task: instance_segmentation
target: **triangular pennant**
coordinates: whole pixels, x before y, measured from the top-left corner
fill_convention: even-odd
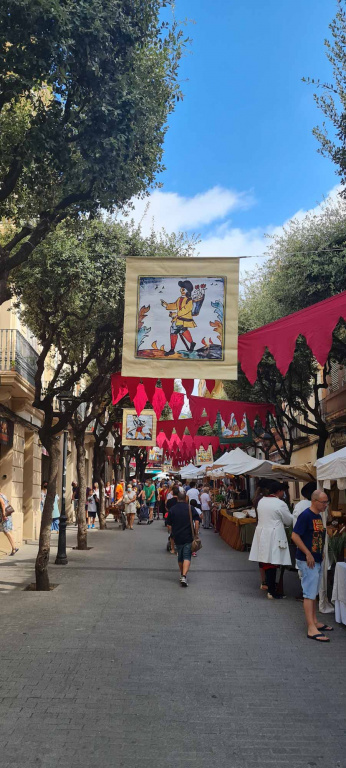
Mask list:
[[[128,393],[131,400],[133,402],[136,395],[138,386],[140,382],[140,378],[138,377],[127,377],[126,380],[126,384],[128,389]]]
[[[206,379],[205,381],[206,387],[210,394],[211,394],[215,386],[215,380],[208,380]]]
[[[219,409],[219,401],[207,398],[203,398],[205,410],[207,414],[209,424],[210,424],[211,428],[214,426]]]
[[[153,398],[157,381],[157,379],[155,378],[144,378],[143,381],[144,386],[146,391],[147,397],[148,402],[151,403]]]
[[[181,420],[177,419],[173,422],[176,432],[180,438],[180,440],[183,436],[185,431],[186,425],[187,427],[186,422],[191,420],[179,419]]]
[[[115,405],[128,393],[128,388],[126,383],[123,378],[120,374],[113,374],[111,378],[112,398],[112,404]]]
[[[184,402],[184,395],[183,393],[173,392],[170,398],[169,403],[170,407],[172,411],[173,417],[174,420],[179,418]]]
[[[194,384],[194,379],[182,379],[182,384],[186,392],[187,397],[189,397],[191,394],[193,390]]]
[[[144,386],[141,382],[139,385],[138,383],[137,391],[135,396],[133,399],[133,403],[136,410],[137,415],[140,415],[146,404],[147,400],[147,394]]]
[[[173,379],[162,379],[161,382],[162,388],[166,396],[167,403],[168,401],[169,403],[172,394],[174,390],[174,384],[175,380]]]
[[[162,431],[163,431],[167,438],[170,439],[172,434],[172,431],[176,423],[172,420],[162,420],[164,421],[159,421],[157,427]]]
[[[192,417],[193,419],[198,421],[201,417],[204,409],[204,402],[205,398],[201,398],[194,396],[190,396],[189,400],[189,404],[191,412]]]
[[[155,391],[154,395],[152,399],[152,405],[156,415],[157,419],[159,419],[162,411],[166,402],[166,398],[162,388],[155,387]]]

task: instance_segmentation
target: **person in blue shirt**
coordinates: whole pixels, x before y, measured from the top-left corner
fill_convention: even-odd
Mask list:
[[[296,563],[303,590],[304,608],[307,625],[307,637],[318,642],[329,642],[329,638],[324,635],[324,631],[332,631],[333,628],[317,621],[316,606],[316,597],[319,591],[322,569],[325,539],[326,534],[321,514],[325,509],[328,503],[328,496],[321,490],[317,490],[312,493],[310,506],[301,513],[293,529],[292,540],[297,547],[296,556]]]

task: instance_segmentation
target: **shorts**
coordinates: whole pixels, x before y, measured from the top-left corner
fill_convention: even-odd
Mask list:
[[[4,532],[5,533],[13,530],[13,523],[11,517],[8,517],[6,521],[0,522],[0,532]]]
[[[88,509],[88,515],[90,518],[94,518],[95,520],[96,516],[96,510],[94,511],[89,511]]]
[[[151,501],[149,502],[148,503],[149,509],[151,509],[155,507],[156,502],[155,501]]]
[[[192,543],[190,542],[191,543],[179,544],[175,544],[178,556],[178,562],[181,563],[185,560],[187,560],[191,561],[192,551]]]
[[[314,601],[319,591],[322,573],[322,563],[315,562],[314,568],[309,568],[306,561],[296,559],[296,565],[301,582],[303,593],[303,597]]]

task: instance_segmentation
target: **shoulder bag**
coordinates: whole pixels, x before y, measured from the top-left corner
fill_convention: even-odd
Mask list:
[[[192,536],[193,538],[191,547],[192,551],[192,553],[195,553],[199,551],[202,547],[202,543],[199,537],[195,532],[194,526],[193,524],[191,508],[190,504],[188,505]]]

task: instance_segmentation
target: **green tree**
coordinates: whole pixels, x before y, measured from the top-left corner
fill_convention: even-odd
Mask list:
[[[95,212],[101,208],[110,211],[120,207],[134,196],[145,192],[162,169],[162,148],[168,117],[180,95],[177,78],[179,61],[184,43],[182,30],[174,23],[162,23],[161,10],[172,4],[171,0],[93,0],[67,0],[63,3],[32,0],[9,0],[0,9],[0,216],[13,222],[15,233],[2,243],[0,251],[0,303],[9,297],[8,277],[13,269],[23,263],[51,229],[66,217]]]
[[[336,166],[343,187],[346,183],[346,151],[345,147],[346,139],[346,49],[345,45],[346,29],[346,10],[345,0],[337,0],[338,12],[329,26],[333,41],[325,40],[327,56],[333,71],[333,83],[323,83],[313,78],[304,78],[303,80],[318,87],[322,91],[321,95],[314,94],[317,106],[321,109],[329,124],[324,123],[320,126],[314,128],[313,132],[320,144],[320,152],[331,159]]]
[[[256,273],[248,274],[243,282],[240,303],[239,328],[243,333],[316,303],[344,290],[346,283],[346,203],[341,199],[333,203],[326,202],[319,213],[306,215],[303,220],[295,219],[288,223],[281,234],[274,237],[268,250],[268,260]],[[327,380],[331,359],[343,365],[346,361],[346,340],[345,323],[341,320],[333,335],[333,344],[329,359],[321,373],[303,337],[299,337],[293,361],[285,377],[280,374],[271,355],[267,351],[258,368],[258,379],[252,388],[240,370],[238,382],[224,382],[227,395],[232,399],[267,402],[275,405],[275,426],[272,431],[276,447],[285,462],[289,463],[296,438],[296,431],[318,438],[318,456],[323,456],[328,433],[321,411],[321,393],[327,386]]]

